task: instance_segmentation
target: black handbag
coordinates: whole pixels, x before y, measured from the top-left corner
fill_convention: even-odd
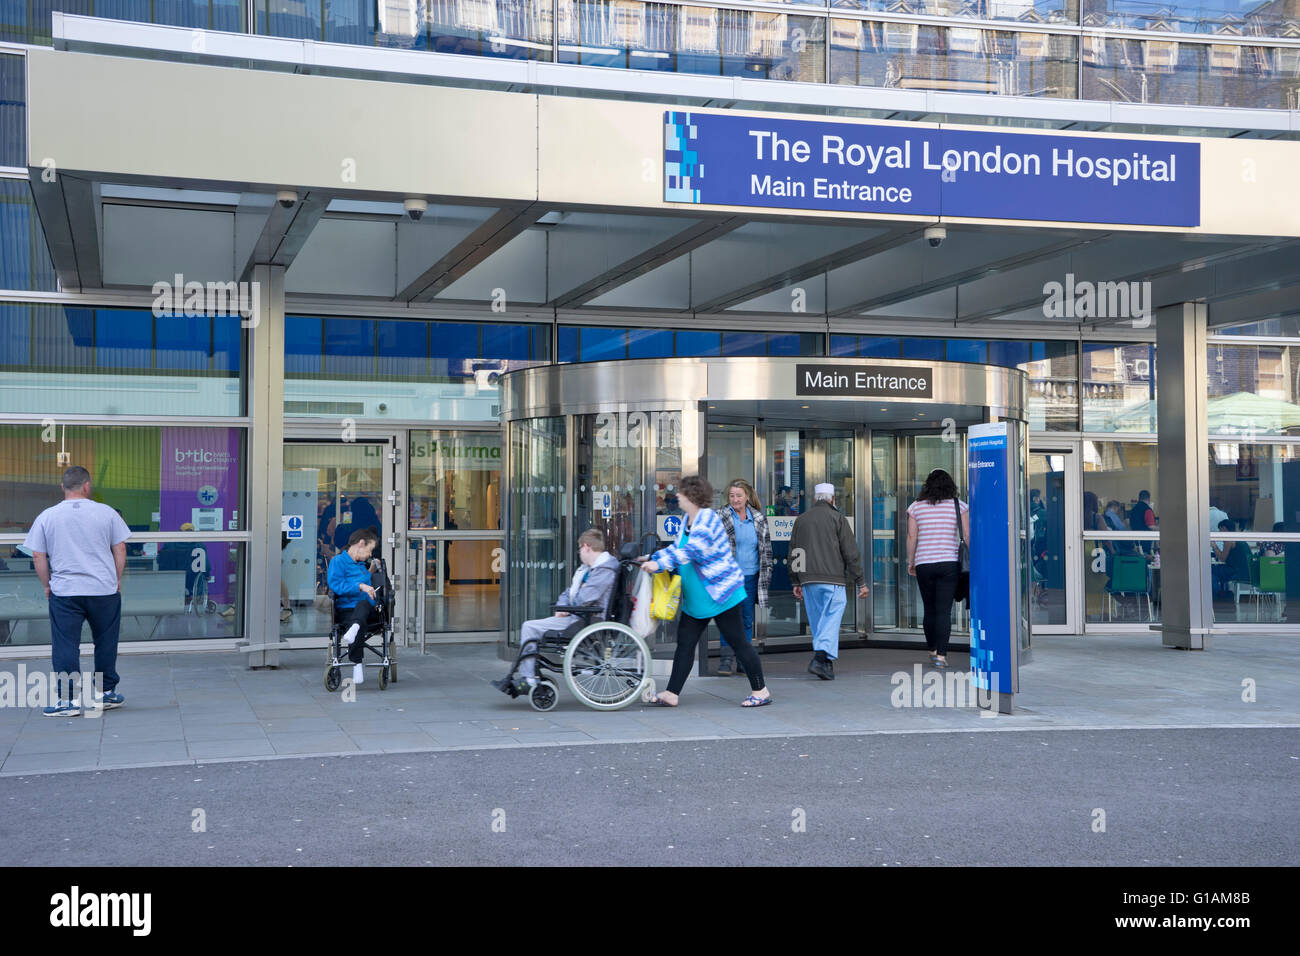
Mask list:
[[[958,560],[959,564],[958,580],[954,595],[954,603],[968,602],[970,590],[970,551],[962,530],[961,515],[958,499],[953,498],[959,542]]]

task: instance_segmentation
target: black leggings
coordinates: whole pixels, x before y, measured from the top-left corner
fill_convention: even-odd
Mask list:
[[[960,562],[951,561],[916,565],[916,578],[921,593],[924,612],[923,625],[927,647],[937,655],[946,656],[951,632],[951,615],[955,592],[959,580]]]
[[[713,618],[723,637],[741,664],[753,690],[757,691],[765,687],[759,657],[752,647],[744,629],[742,605],[738,604]],[[680,616],[677,627],[676,648],[671,676],[666,691],[679,695],[693,666],[697,645],[710,620],[691,617],[683,611]]]
[[[357,624],[359,629],[353,643],[347,648],[350,662],[361,664],[364,660],[364,648],[368,630],[381,622],[379,611],[363,597],[355,607],[343,610],[340,615],[340,642],[352,624]]]

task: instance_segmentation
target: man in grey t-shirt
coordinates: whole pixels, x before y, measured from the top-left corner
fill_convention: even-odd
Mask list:
[[[126,560],[126,543],[131,531],[113,508],[91,500],[92,488],[88,470],[76,465],[63,474],[64,501],[38,514],[23,544],[33,555],[35,569],[48,597],[52,639],[52,665],[57,675],[80,673],[79,649],[83,623],[89,622],[94,644],[95,673],[102,675],[104,708],[121,707],[124,697],[115,691],[119,678],[115,670],[121,614],[120,583]],[[69,680],[59,677],[59,700],[43,711],[48,716],[74,716],[81,711],[78,702],[73,700]],[[91,687],[84,687],[83,694],[92,693]]]

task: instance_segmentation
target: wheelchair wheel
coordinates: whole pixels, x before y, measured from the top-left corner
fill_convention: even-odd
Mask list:
[[[389,682],[389,675],[387,667],[380,667],[378,670],[378,686],[380,690],[386,690]]]
[[[389,681],[393,683],[397,682],[397,668],[395,660],[390,660],[388,667]]]
[[[650,676],[650,653],[643,640],[625,625],[614,622],[596,622],[584,628],[575,635],[566,648],[563,667],[565,681],[573,695],[590,707],[601,710],[616,710],[627,706],[637,700]]]
[[[537,711],[546,712],[556,707],[558,703],[558,687],[552,681],[544,679],[530,689],[529,698],[530,705]]]
[[[325,673],[324,682],[325,689],[329,692],[332,693],[337,691],[341,685],[341,676],[339,667],[328,667]]]

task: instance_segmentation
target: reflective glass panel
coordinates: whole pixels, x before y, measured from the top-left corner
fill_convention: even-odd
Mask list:
[[[78,465],[90,471],[94,499],[116,508],[132,531],[194,531],[198,533],[243,530],[245,519],[243,457],[245,436],[243,428],[100,426],[61,425],[0,425],[0,532],[18,533],[27,531],[38,513],[62,500],[61,479],[65,468]],[[128,556],[138,548],[128,545]]]
[[[197,534],[192,541],[128,543],[128,554],[121,582],[122,607],[119,641],[126,642],[243,637],[244,542],[210,541]],[[47,645],[51,643],[48,602],[29,555],[18,547],[0,544],[0,645]],[[90,628],[83,629],[83,640],[90,641]]]
[[[1300,368],[1300,347],[1288,345],[1237,345],[1213,343],[1207,349],[1208,409],[1208,429],[1211,438],[1237,438],[1251,440],[1258,436],[1281,436],[1300,435],[1300,382],[1296,373]]]
[[[0,59],[0,166],[27,167],[25,94],[24,71],[25,63],[23,57],[3,55]],[[10,5],[2,4],[0,10]]]
[[[1288,620],[1287,609],[1290,602],[1300,599],[1300,576],[1294,569],[1300,567],[1300,540],[1257,539],[1245,541],[1212,541],[1210,566],[1213,589],[1213,618],[1216,623],[1283,623]],[[1293,570],[1288,574],[1289,565]]]
[[[0,4],[0,40],[47,45],[51,43],[51,13],[55,11],[84,16],[93,15],[112,19],[237,32],[243,30],[243,0],[107,0],[33,0],[29,3],[11,1]]]
[[[1149,3],[1142,0],[1082,0],[1085,26],[1121,29],[1192,33],[1209,33],[1238,36],[1295,36],[1300,24],[1300,10],[1290,3],[1260,3],[1255,0],[1173,0],[1169,2]]]
[[[550,325],[438,322],[290,315],[286,317],[285,350],[285,414],[290,416],[423,419],[475,421],[495,420],[500,399],[497,381],[502,373],[543,363],[550,358]]]
[[[1210,531],[1281,532],[1288,513],[1286,507],[1288,500],[1300,500],[1300,445],[1262,445],[1217,442],[1210,445],[1209,470]],[[1231,527],[1219,528],[1225,519]],[[1290,530],[1300,530],[1300,526],[1293,526]]]
[[[1128,343],[1120,344],[1084,342],[1081,357],[1081,387],[1083,426],[1084,432],[1131,432],[1154,433],[1157,426],[1155,345],[1148,343]]]
[[[568,15],[561,13],[558,29],[559,62],[671,72],[816,82],[824,80],[824,20],[790,14],[751,10],[685,6],[629,0],[575,0]]]
[[[1151,39],[1095,35],[1083,36],[1083,99],[1107,100],[1168,105],[1196,105],[1221,107],[1296,109],[1298,103],[1296,81],[1300,76],[1300,48],[1255,46],[1238,44],[1180,42],[1168,28],[1148,27],[1154,32]]]
[[[1158,526],[1159,502],[1154,499],[1158,484],[1157,469],[1157,448],[1156,443],[1084,441],[1083,446],[1083,531],[1154,531]]]
[[[830,83],[910,89],[1064,98],[1077,96],[1077,40],[1073,36],[1035,32],[982,30],[971,27],[905,22],[834,19],[830,20]]]
[[[235,416],[243,410],[243,330],[238,316],[155,316],[148,310],[86,308],[49,304],[0,304],[0,399],[0,410],[39,414],[124,414],[177,416]]]
[[[1083,543],[1083,552],[1085,620],[1089,623],[1148,624],[1160,622],[1160,559],[1158,542],[1153,540],[1085,539]]]

